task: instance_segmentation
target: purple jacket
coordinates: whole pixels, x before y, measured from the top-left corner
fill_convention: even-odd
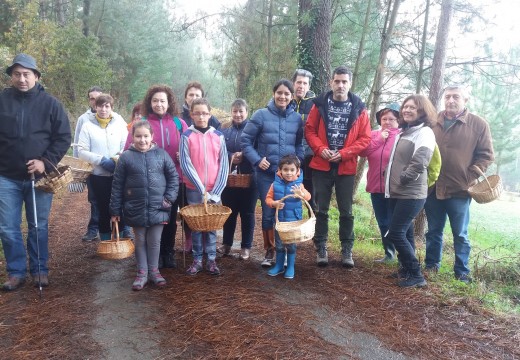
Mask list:
[[[183,183],[182,171],[181,173],[180,163],[177,159],[177,153],[179,152],[180,142],[180,137],[183,132],[187,130],[187,126],[183,119],[178,118],[182,130],[179,132],[176,124],[170,114],[166,114],[160,119],[157,115],[152,113],[146,118],[149,122],[153,131],[153,140],[157,145],[159,147],[164,149],[171,157],[175,165],[179,177],[179,181]],[[128,134],[127,140],[125,144],[124,150],[127,150],[134,141],[131,130]]]
[[[388,165],[392,149],[397,135],[401,129],[393,128],[389,130],[389,135],[387,139],[383,139],[381,136],[381,130],[372,130],[371,135],[371,140],[369,146],[358,155],[367,158],[369,166],[367,174],[367,182],[366,191],[370,193],[385,193],[385,172]]]

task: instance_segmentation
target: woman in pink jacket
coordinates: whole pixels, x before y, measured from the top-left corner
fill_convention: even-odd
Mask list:
[[[157,146],[164,149],[171,157],[175,165],[181,185],[179,192],[181,195],[183,178],[180,167],[179,155],[180,139],[181,135],[187,128],[186,123],[181,119],[177,117],[179,111],[174,94],[171,88],[165,85],[153,85],[148,90],[143,101],[140,111],[143,120],[147,120],[150,124],[154,135],[153,140]],[[176,266],[174,247],[177,227],[176,219],[179,206],[183,206],[182,202],[183,196],[179,195],[176,202],[171,206],[170,222],[164,226],[161,237],[159,263],[159,268],[175,268]],[[133,142],[132,134],[130,131],[125,146],[126,151]]]
[[[385,254],[384,258],[376,260],[378,262],[392,262],[395,258],[395,246],[385,237],[391,217],[388,205],[389,199],[385,198],[385,173],[396,137],[400,130],[398,129],[399,107],[398,103],[392,103],[380,110],[376,114],[376,119],[381,128],[371,132],[371,141],[369,145],[360,155],[367,158],[369,166],[367,176],[367,182],[366,191],[370,193],[375,216],[380,230]]]

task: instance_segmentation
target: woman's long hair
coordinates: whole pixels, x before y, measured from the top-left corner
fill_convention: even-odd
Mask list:
[[[152,97],[157,93],[162,92],[166,94],[168,102],[168,107],[166,112],[173,117],[179,114],[176,100],[173,91],[169,86],[165,85],[152,85],[148,90],[144,98],[143,103],[142,109],[143,113],[141,115],[146,117],[153,112],[151,104]]]

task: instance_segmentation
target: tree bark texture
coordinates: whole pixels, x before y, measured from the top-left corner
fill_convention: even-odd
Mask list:
[[[454,7],[453,0],[443,0],[441,6],[441,14],[439,22],[433,59],[432,66],[431,81],[431,85],[429,99],[438,110],[440,105],[440,100],[444,83],[444,76],[446,60],[446,48],[454,11]]]
[[[312,1],[314,0],[299,0],[298,27],[299,36],[298,51],[298,66],[311,72],[314,76],[312,88],[317,94],[329,90],[331,54],[330,56],[330,38],[331,26],[332,0]]]
[[[83,26],[82,31],[84,36],[89,36],[89,24],[88,20],[90,16],[90,10],[91,0],[83,0],[83,14],[82,18]]]

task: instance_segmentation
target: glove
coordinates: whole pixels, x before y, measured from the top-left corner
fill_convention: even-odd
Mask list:
[[[101,167],[107,171],[111,173],[113,173],[115,170],[116,165],[114,160],[104,157],[102,157],[100,164]]]

